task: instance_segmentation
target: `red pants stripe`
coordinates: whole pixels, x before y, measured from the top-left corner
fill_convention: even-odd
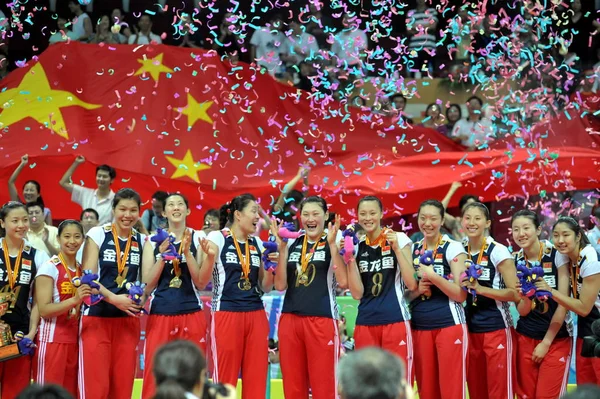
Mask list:
[[[36,383],[41,385],[48,384],[56,384],[65,388],[73,397],[77,397],[78,365],[78,343],[56,343],[38,342],[38,348],[34,355],[33,363],[34,379]]]
[[[466,399],[466,390],[465,386],[467,362],[468,335],[466,326],[461,324],[441,329],[424,331],[420,330],[413,330],[415,373],[420,399]]]
[[[340,353],[340,342],[337,324],[336,320],[324,317],[301,316],[285,313],[280,317],[278,329],[280,363],[283,380],[284,395],[286,399],[309,399],[309,387],[311,390],[313,399],[334,399],[338,398],[337,387],[337,365]]]
[[[266,394],[268,367],[268,350],[269,324],[264,310],[248,312],[237,312],[217,311],[212,313],[211,332],[211,348],[214,362],[213,379],[217,382],[230,384],[236,386],[241,369],[242,389],[242,398],[247,399],[264,398]]]
[[[159,347],[168,342],[179,339],[189,340],[197,344],[204,354],[206,354],[206,339],[207,329],[205,316],[203,311],[199,311],[193,313],[169,316],[161,315],[150,315],[147,320],[146,335],[144,349],[144,378],[143,383],[142,398],[149,399],[153,397],[155,392],[155,383],[153,373],[153,358],[155,353]]]
[[[515,375],[514,369],[515,355],[514,346],[516,342],[512,328],[485,333],[469,333],[469,351],[467,377],[467,384],[470,398],[514,399],[513,379]]]
[[[15,399],[18,394],[30,384],[31,380],[32,356],[22,356],[17,358],[2,362],[0,362],[0,382],[1,390],[0,397],[3,399]]]
[[[533,339],[517,333],[517,352],[516,359],[517,381],[517,397],[520,399],[555,399],[562,396],[566,393],[572,348],[572,338],[567,338],[555,339],[541,363],[537,364],[531,359],[536,346],[542,341]]]
[[[140,336],[140,320],[135,317],[125,317],[111,318],[105,317],[82,316],[80,324],[79,359],[79,399],[131,399],[136,369],[136,351]]]
[[[576,342],[576,379],[578,385],[589,384],[593,384],[600,385],[600,358],[586,358],[581,356],[581,348],[583,341],[582,339],[578,338]]]
[[[407,373],[407,381],[414,385],[414,380],[413,371],[414,367],[413,360],[413,341],[411,329],[409,320],[385,325],[371,326],[363,326],[357,325],[354,331],[355,347],[357,350],[371,346],[379,347],[396,354],[405,361]]]

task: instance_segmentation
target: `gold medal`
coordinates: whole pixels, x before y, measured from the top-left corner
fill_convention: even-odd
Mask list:
[[[126,281],[126,279],[125,277],[121,275],[117,275],[116,279],[115,277],[115,281],[116,283],[118,288],[122,288]]]
[[[247,291],[251,290],[252,286],[250,280],[247,278],[242,277],[238,283],[238,288],[243,291]]]
[[[75,308],[71,308],[68,315],[68,319],[76,318],[78,314],[78,307],[73,307]]]
[[[177,276],[176,276],[170,281],[169,286],[171,288],[176,288],[176,289],[180,288],[182,284],[182,280]]]
[[[129,267],[126,266],[131,246],[132,240],[132,233],[130,230],[127,240],[126,246],[122,257],[121,252],[119,238],[115,225],[113,223],[112,227],[112,231],[113,239],[116,251],[117,271],[117,276],[115,279],[118,288],[122,288],[125,282]]]
[[[299,278],[299,283],[306,286],[309,280],[308,276],[305,274],[301,274]]]

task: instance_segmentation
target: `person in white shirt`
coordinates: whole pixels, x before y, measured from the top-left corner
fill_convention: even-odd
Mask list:
[[[150,44],[153,42],[157,44],[163,44],[160,36],[156,34],[152,33],[152,21],[149,15],[145,14],[140,17],[138,24],[139,31],[135,34],[133,34],[129,37],[128,42],[130,44],[145,45]]]
[[[282,18],[279,14],[275,14],[271,19],[267,26],[255,31],[250,42],[251,46],[250,53],[251,60],[256,62],[260,66],[265,67],[272,76],[283,75],[285,67],[281,58],[281,54],[287,55],[284,43],[286,39],[285,35],[281,32],[283,26],[283,22]]]
[[[410,10],[407,15],[406,26],[407,24],[407,32],[410,37],[409,43],[409,47],[411,54],[411,58],[416,58],[415,64],[412,69],[419,71],[414,73],[416,77],[420,77],[423,65],[426,65],[428,69],[432,68],[433,55],[426,50],[435,51],[436,41],[435,31],[437,27],[438,19],[437,11],[433,8],[428,8],[425,0],[417,0],[416,9]]]
[[[301,61],[306,61],[310,62],[315,59],[319,51],[319,47],[316,39],[313,35],[306,33],[304,27],[298,20],[294,20],[289,24],[290,30],[286,34],[287,38],[285,42],[286,50],[285,60],[288,65],[298,65]]]
[[[88,14],[83,11],[79,2],[74,0],[70,0],[69,3],[69,10],[76,16],[72,22],[73,32],[77,37],[79,41],[88,41],[90,37],[93,33],[93,29],[92,22]]]
[[[29,225],[30,227],[27,233],[27,240],[36,250],[45,252],[50,257],[58,254],[60,247],[58,240],[58,230],[56,227],[47,225],[44,220],[44,203],[39,199],[32,202],[28,202],[26,206],[29,217]]]
[[[597,207],[593,213],[593,219],[595,224],[594,228],[587,232],[587,236],[592,246],[600,256],[600,207]]]
[[[101,165],[96,168],[96,178],[97,188],[96,190],[71,183],[71,177],[79,165],[86,161],[83,156],[77,156],[74,162],[64,174],[59,183],[63,188],[72,194],[71,200],[80,205],[83,209],[88,208],[92,208],[96,210],[99,216],[99,224],[111,223],[113,219],[112,201],[115,194],[110,187],[116,176],[116,171],[110,165]]]
[[[49,40],[49,44],[52,44],[60,42],[67,42],[71,40],[77,40],[78,36],[72,31],[66,27],[67,19],[63,17],[59,16],[57,20],[57,24],[58,30],[50,36]]]
[[[349,70],[355,67],[362,71],[362,57],[365,53],[364,52],[368,47],[368,42],[366,34],[363,30],[359,29],[359,19],[351,14],[345,14],[342,21],[344,29],[334,36],[334,41],[331,48],[332,53],[336,56],[338,60],[336,66],[342,70]]]
[[[482,113],[483,102],[478,96],[472,96],[467,101],[467,107],[469,114],[468,118],[466,120],[462,119],[456,122],[450,136],[460,143],[464,146],[471,150],[478,149],[488,141],[493,133],[493,129],[491,121],[483,116]]]

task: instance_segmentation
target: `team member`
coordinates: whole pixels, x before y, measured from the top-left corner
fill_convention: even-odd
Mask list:
[[[379,198],[372,196],[366,196],[359,201],[357,211],[359,223],[367,234],[359,243],[356,258],[352,260],[348,266],[348,280],[351,293],[354,299],[360,300],[354,335],[356,349],[372,346],[381,347],[403,358],[407,366],[407,381],[413,381],[412,373],[413,367],[413,346],[409,310],[404,298],[405,288],[416,291],[418,282],[414,276],[415,272],[412,262],[412,243],[405,233],[398,233],[388,229],[382,229],[383,206]]]
[[[279,261],[275,275],[275,288],[280,291],[286,290],[278,331],[280,360],[285,398],[309,398],[309,387],[315,399],[337,398],[337,383],[335,373],[339,356],[340,340],[337,323],[338,315],[335,290],[338,283],[342,287],[347,286],[347,273],[336,243],[336,237],[339,230],[340,216],[336,217],[335,224],[329,223],[327,232],[325,232],[325,224],[329,217],[326,201],[322,197],[312,196],[304,199],[299,205],[298,214],[305,233],[296,239],[288,241],[287,245],[278,240],[280,250]],[[273,234],[277,234],[276,224],[272,223]]]
[[[517,382],[517,396],[521,399],[529,398],[548,399],[560,397],[565,393],[570,363],[572,325],[569,317],[565,323],[566,310],[551,298],[544,302],[534,301],[522,296],[517,308],[520,315],[517,325],[517,353],[516,358]],[[514,214],[511,221],[513,240],[521,249],[516,255],[515,262],[526,261],[529,268],[534,262],[543,267],[545,279],[552,289],[556,289],[565,295],[569,293],[569,282],[568,257],[558,252],[549,241],[540,241],[541,225],[537,214],[529,210],[520,210]]]
[[[464,281],[463,285],[476,292],[476,297],[468,294],[466,311],[469,334],[469,351],[467,375],[467,383],[470,398],[514,399],[513,378],[514,349],[515,340],[509,302],[519,302],[520,297],[516,288],[518,281],[513,256],[505,246],[485,234],[491,224],[489,210],[483,203],[473,202],[464,206],[462,213],[462,227],[467,236],[464,247],[470,260],[482,267],[482,274],[475,282]]]
[[[34,379],[39,385],[50,384],[55,384],[65,387],[73,396],[77,396],[78,354],[78,336],[80,309],[83,299],[91,294],[91,289],[87,284],[75,289],[72,283],[72,278],[81,276],[81,266],[76,260],[77,251],[82,246],[84,238],[83,226],[76,220],[65,220],[59,225],[58,232],[60,247],[60,253],[40,266],[35,279],[36,283],[35,297],[41,319],[38,337],[38,349],[34,356]]]
[[[589,384],[600,385],[600,358],[581,357],[581,350],[584,336],[594,336],[591,327],[592,323],[600,318],[600,264],[597,253],[594,249],[585,233],[576,220],[570,217],[560,217],[553,227],[553,241],[560,253],[568,256],[571,264],[570,277],[572,297],[565,295],[561,292],[549,286],[545,280],[540,280],[537,284],[538,288],[552,291],[553,299],[560,305],[578,314],[578,335],[576,349],[576,376],[578,385]]]
[[[270,292],[273,286],[273,274],[265,271],[261,264],[261,241],[251,236],[255,231],[260,218],[256,200],[251,194],[245,194],[236,197],[220,209],[220,226],[222,230],[228,222],[232,225],[228,231],[211,231],[206,240],[202,240],[201,245],[204,254],[198,287],[206,285],[212,273],[213,285],[211,340],[214,368],[213,379],[218,382],[231,384],[235,386],[241,369],[242,387],[242,397],[246,399],[261,398],[265,396],[268,365],[268,344],[269,326],[261,298],[262,292]]]
[[[8,188],[11,201],[17,201],[25,203],[33,202],[39,200],[43,202],[41,194],[41,185],[35,180],[29,180],[24,183],[22,193],[22,199],[20,198],[15,184],[18,177],[29,161],[28,155],[26,154],[21,157],[21,162],[10,177],[8,183]],[[52,225],[52,217],[50,209],[44,207],[43,210],[44,220],[47,225]]]
[[[465,269],[466,254],[461,244],[440,233],[440,229],[444,221],[444,207],[438,200],[427,200],[421,204],[418,213],[418,225],[425,238],[413,245],[413,256],[417,261],[424,250],[432,250],[434,263],[429,266],[421,264],[417,267],[420,278],[418,289],[410,292],[414,349],[415,372],[420,399],[457,399],[466,397],[465,387],[466,375],[468,339],[464,310],[462,304],[466,299],[466,292],[461,288],[460,277]],[[453,279],[446,279],[450,275],[454,275]]]
[[[181,261],[176,259],[168,262],[160,255],[168,249],[169,239],[159,245],[149,240],[144,244],[143,261],[143,281],[147,284],[146,291],[152,292],[147,323],[144,353],[145,365],[142,398],[150,398],[154,395],[155,387],[154,377],[152,373],[154,355],[158,347],[167,342],[179,339],[185,339],[194,342],[206,354],[206,321],[203,313],[200,292],[204,287],[199,285],[199,238],[202,234],[186,227],[186,219],[190,212],[187,199],[182,194],[167,194],[161,207],[168,223],[168,230],[175,238],[174,247],[182,257]]]
[[[39,313],[36,305],[29,311],[29,300],[32,293],[33,280],[39,267],[48,260],[48,255],[42,251],[38,251],[29,244],[25,239],[29,224],[28,214],[25,205],[18,202],[9,202],[0,209],[0,275],[7,276],[0,279],[0,293],[11,294],[12,298],[7,312],[0,320],[0,331],[9,326],[13,335],[19,331],[26,333],[26,337],[33,340],[35,337],[39,321]],[[0,397],[5,398],[14,398],[30,383],[31,373],[31,356],[23,356],[10,360],[0,362]]]
[[[101,286],[100,293],[105,296],[105,300],[91,307],[84,307],[80,330],[79,362],[80,366],[79,375],[80,399],[131,399],[136,366],[136,347],[139,341],[140,333],[139,313],[140,309],[127,295],[126,283],[138,281],[142,246],[146,238],[131,227],[139,220],[140,195],[132,189],[125,188],[118,191],[113,199],[114,223],[95,227],[88,232],[83,255],[83,269],[98,273]]]

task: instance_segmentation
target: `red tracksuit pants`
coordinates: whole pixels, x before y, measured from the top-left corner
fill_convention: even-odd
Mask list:
[[[283,380],[284,395],[286,399],[309,399],[309,387],[311,390],[313,399],[337,399],[337,381],[336,377],[337,365],[340,353],[340,343],[338,329],[336,320],[324,317],[301,316],[285,313],[280,316],[278,330],[280,363]]]
[[[515,352],[514,348],[516,341],[512,327],[497,331],[482,333],[469,333],[467,384],[470,398],[491,399],[514,399],[515,391],[513,387],[513,383],[515,376],[514,368],[515,358]]]
[[[17,358],[2,362],[0,362],[0,378],[1,392],[0,397],[3,399],[15,399],[18,394],[30,384],[31,380],[31,376],[32,356],[22,356]]]
[[[554,339],[547,353],[540,364],[536,363],[532,360],[532,355],[536,347],[541,341],[533,339],[517,333],[517,352],[516,359],[517,381],[517,397],[520,399],[555,399],[565,395],[567,386],[570,364],[572,345],[572,338],[566,338]]]
[[[78,343],[70,343],[38,342],[38,348],[34,354],[33,365],[34,381],[38,384],[42,385],[47,384],[54,384],[59,385],[66,389],[73,397],[77,397],[78,377]]]
[[[415,373],[420,399],[466,399],[466,389],[465,384],[466,380],[468,335],[466,325],[462,324],[435,330],[413,330]]]
[[[397,355],[403,359],[406,365],[407,379],[412,386],[414,384],[413,367],[413,341],[411,329],[409,320],[385,325],[369,326],[365,326],[357,325],[354,330],[355,348],[358,350],[367,347],[373,346],[382,348]]]
[[[242,399],[257,399],[265,397],[268,371],[268,350],[269,324],[264,310],[247,312],[239,312],[217,311],[212,313],[211,332],[211,347],[213,358],[213,379],[217,382],[230,384],[236,386],[241,369],[242,389]]]
[[[137,346],[140,338],[140,320],[135,317],[106,317],[82,316],[80,324],[79,360],[79,399],[131,399],[136,369]]]
[[[576,344],[576,379],[578,385],[589,384],[593,384],[600,385],[600,358],[586,358],[581,356],[581,348],[583,341],[582,339],[578,338]]]
[[[144,347],[144,375],[142,395],[142,399],[151,399],[155,393],[155,383],[153,373],[153,361],[154,355],[159,347],[168,342],[180,339],[192,341],[197,344],[204,354],[206,354],[206,344],[207,328],[204,312],[201,310],[196,312],[187,314],[170,316],[162,315],[150,315],[147,320],[145,344]]]

